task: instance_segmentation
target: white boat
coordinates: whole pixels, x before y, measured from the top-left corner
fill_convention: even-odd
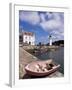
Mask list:
[[[30,63],[25,66],[25,70],[28,75],[35,76],[45,76],[50,74],[56,71],[57,70],[59,70],[57,69],[61,66],[60,65],[53,62],[53,60],[49,60],[43,61],[39,60],[41,61],[34,61]]]

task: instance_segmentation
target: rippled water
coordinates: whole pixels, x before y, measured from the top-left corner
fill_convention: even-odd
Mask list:
[[[48,52],[37,55],[36,55],[39,59],[43,60],[52,59],[56,62],[61,65],[60,69],[58,70],[62,73],[64,73],[64,47],[61,47],[56,50],[52,51],[48,51]]]

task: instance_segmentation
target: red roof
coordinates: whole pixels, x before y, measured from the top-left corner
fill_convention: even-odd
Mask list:
[[[24,36],[25,35],[33,36],[35,34],[31,32],[23,32]]]

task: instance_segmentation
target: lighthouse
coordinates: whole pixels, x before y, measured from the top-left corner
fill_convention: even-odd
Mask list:
[[[52,36],[50,34],[49,39],[49,44],[51,47],[52,43]]]

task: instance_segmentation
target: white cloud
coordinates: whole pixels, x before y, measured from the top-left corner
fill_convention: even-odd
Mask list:
[[[58,39],[64,39],[64,32],[60,32],[56,30],[55,30],[51,32],[53,40],[54,39],[60,40]]]
[[[48,21],[40,23],[40,24],[43,28],[43,29],[47,31],[50,30],[59,29],[62,25],[60,21],[54,20],[48,20]]]
[[[33,12],[29,11],[31,12],[27,11],[20,11],[20,13],[19,17],[21,21],[25,21],[30,23],[34,25],[39,23],[40,22],[40,18],[38,14],[38,12]]]
[[[64,38],[64,28],[63,17],[60,15],[64,15],[60,13],[46,13],[47,17],[48,15],[48,20],[45,20],[40,23],[40,24],[43,29],[51,34],[52,34],[53,38],[62,39]]]
[[[63,23],[59,14],[60,13],[52,13],[52,15],[49,15],[47,12],[47,16],[48,14],[50,19],[43,22],[43,21],[39,24],[42,26],[44,30],[52,30],[56,29],[60,30],[60,28],[63,29]]]
[[[43,22],[47,21],[45,19],[45,14],[40,14],[40,18],[42,22]]]
[[[48,12],[46,14],[50,20],[53,16],[54,15]]]
[[[33,10],[33,12],[29,11],[20,11],[20,13],[19,17],[21,21],[25,21],[33,25],[41,25],[39,26],[43,28],[43,30],[44,30],[48,32],[50,32],[48,33],[53,35],[51,36],[55,39],[63,39],[64,37],[64,17],[63,13],[55,13],[57,12],[53,13],[55,12],[50,13],[48,12],[44,13],[40,13],[40,15],[38,12],[34,12]]]
[[[58,13],[53,13],[53,18],[56,20],[60,21],[61,19],[60,14]]]
[[[60,32],[56,30],[55,30],[51,32],[52,34],[57,35],[63,35],[64,33],[65,32]]]

